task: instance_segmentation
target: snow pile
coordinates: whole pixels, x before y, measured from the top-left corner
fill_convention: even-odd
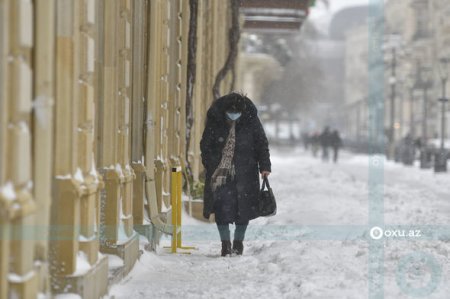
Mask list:
[[[17,195],[16,194],[13,184],[10,182],[6,182],[6,184],[2,187],[0,187],[0,193],[3,198],[7,200],[15,200]]]
[[[91,268],[91,266],[88,260],[88,258],[86,254],[84,252],[80,251],[79,251],[77,255],[76,264],[76,269],[74,273],[73,272],[73,276],[81,276],[88,272]]]
[[[17,283],[15,284],[23,283],[31,279],[35,274],[35,272],[34,271],[30,271],[24,275],[20,275],[13,273],[9,273],[8,276],[8,281],[11,283]]]
[[[74,175],[74,179],[79,182],[82,183],[84,182],[84,178],[82,170],[79,168],[78,167]]]
[[[96,163],[94,157],[94,155],[92,155],[91,163],[91,167],[90,172],[89,171],[90,176],[94,178],[94,183],[99,183],[99,175],[96,168]]]
[[[124,177],[123,171],[122,167],[120,163],[118,163],[115,165],[115,169],[121,179],[125,178]]]
[[[59,294],[55,296],[54,295],[54,299],[83,299],[77,294],[68,293],[66,294]]]
[[[108,265],[109,269],[115,269],[120,268],[124,266],[124,262],[123,259],[122,259],[116,255],[108,254],[106,254],[106,255],[108,259]]]

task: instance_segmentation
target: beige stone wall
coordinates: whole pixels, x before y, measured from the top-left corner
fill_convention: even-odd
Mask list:
[[[151,220],[158,229],[164,230],[165,212],[170,211],[170,173],[172,167],[185,166],[185,143],[186,85],[190,0],[0,0],[0,298],[35,298],[37,294],[77,293],[83,298],[100,298],[108,289],[108,266],[106,254],[116,255],[125,261],[121,276],[131,270],[139,254],[138,236],[135,229]],[[197,78],[194,90],[194,108],[195,118],[189,158],[197,180],[202,170],[199,147],[206,111],[213,100],[212,89],[216,74],[223,65],[228,53],[228,31],[231,17],[227,1],[199,0]],[[227,92],[231,81],[228,77],[221,91]]]
[[[13,296],[31,298],[38,288],[38,271],[34,264],[34,251],[30,250],[36,247],[36,240],[28,237],[33,231],[36,220],[36,200],[33,193],[32,153],[32,124],[31,119],[33,95],[33,68],[32,51],[35,44],[35,38],[33,34],[33,18],[34,6],[31,1],[5,1],[0,2],[1,31],[0,36],[2,40],[0,53],[2,62],[0,68],[2,87],[0,92],[1,104],[1,145],[0,206],[1,213],[0,264],[0,298],[7,298]]]
[[[7,107],[6,103],[7,95],[5,87],[6,86],[7,68],[8,36],[8,11],[7,1],[1,0],[0,3],[0,40],[2,41],[0,44],[0,186],[4,187],[6,183],[6,147],[7,119]],[[10,219],[8,214],[9,204],[6,200],[5,196],[0,195],[0,279],[0,298],[7,298],[8,286],[7,276],[9,271],[8,263],[9,261],[9,223]]]

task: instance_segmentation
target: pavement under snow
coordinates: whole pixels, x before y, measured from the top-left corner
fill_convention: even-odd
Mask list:
[[[214,223],[202,223],[184,214],[183,244],[197,246],[199,250],[191,250],[192,254],[170,254],[162,246],[169,245],[171,239],[165,238],[156,252],[144,252],[132,271],[121,283],[112,287],[109,293],[110,298],[322,298],[352,299],[375,298],[376,291],[391,299],[415,298],[450,299],[450,265],[448,261],[450,249],[450,240],[441,233],[450,231],[450,174],[435,175],[431,170],[421,170],[416,167],[407,167],[380,159],[382,171],[371,171],[368,156],[344,154],[338,165],[323,162],[300,150],[288,150],[274,149],[272,153],[273,173],[269,178],[278,202],[277,216],[252,220],[247,231],[243,256],[220,257],[220,240]],[[414,236],[385,235],[377,244],[383,244],[375,254],[369,246],[374,241],[369,234],[370,206],[382,208],[381,214],[385,225],[403,225],[402,229],[411,225]],[[369,268],[374,262],[371,257],[381,253],[382,267],[376,271],[378,281],[374,280]],[[382,201],[378,201],[370,181],[382,182]]]

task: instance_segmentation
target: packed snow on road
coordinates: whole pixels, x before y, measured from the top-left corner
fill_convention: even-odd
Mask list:
[[[382,167],[382,171],[373,171],[370,156],[344,153],[338,164],[325,163],[300,149],[294,150],[274,149],[272,153],[273,172],[269,178],[278,203],[278,212],[276,216],[251,221],[246,234],[244,254],[240,256],[220,257],[220,240],[215,224],[198,221],[183,214],[183,244],[198,247],[189,254],[172,254],[162,247],[170,245],[170,237],[164,238],[156,252],[144,252],[129,275],[118,284],[113,286],[109,293],[110,298],[323,298],[353,299],[368,298],[378,290],[384,290],[384,298],[398,299],[420,297],[434,299],[450,299],[450,267],[448,260],[450,241],[445,235],[450,225],[449,174],[436,175],[430,170],[421,170],[417,167],[406,167],[380,158],[377,167]],[[368,258],[374,255],[369,244],[376,241],[370,233],[371,206],[377,197],[370,182],[381,184],[382,200],[376,203],[383,211],[381,215],[386,226],[413,227],[412,232],[392,227],[381,232],[381,250],[382,268],[377,272],[382,281],[373,288],[370,266],[374,261]]]

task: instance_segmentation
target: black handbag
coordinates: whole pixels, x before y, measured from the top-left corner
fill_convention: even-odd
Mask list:
[[[275,215],[277,211],[277,207],[275,198],[271,187],[270,186],[267,176],[264,176],[262,185],[260,193],[259,204],[259,216],[273,216]],[[267,187],[267,190],[264,189]]]

